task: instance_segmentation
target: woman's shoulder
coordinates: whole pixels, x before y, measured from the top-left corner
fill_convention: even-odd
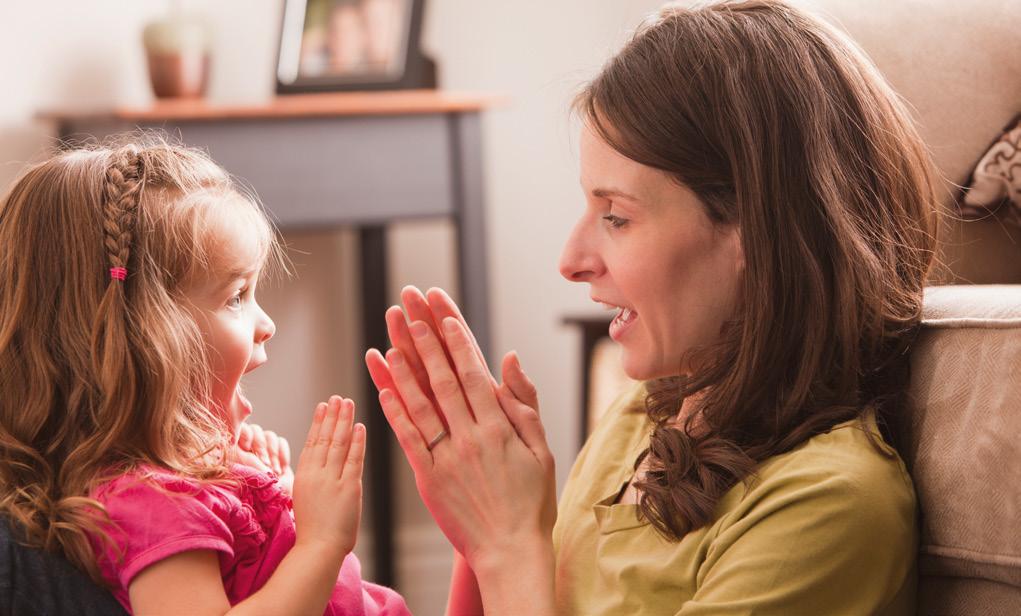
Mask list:
[[[915,498],[913,484],[903,461],[895,450],[883,441],[872,414],[865,413],[860,417],[837,425],[828,431],[814,436],[792,450],[765,460],[739,490],[742,508],[784,506],[793,500],[805,503],[807,508],[833,506],[831,513],[861,516],[866,509],[871,516],[904,519],[914,516]]]

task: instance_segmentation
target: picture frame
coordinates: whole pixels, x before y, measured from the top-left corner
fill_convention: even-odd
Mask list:
[[[436,88],[435,64],[418,49],[426,0],[285,0],[276,68],[276,90],[278,94],[341,91],[361,91]]]

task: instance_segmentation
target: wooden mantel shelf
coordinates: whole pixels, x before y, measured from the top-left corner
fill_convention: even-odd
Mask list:
[[[190,121],[271,118],[317,117],[353,115],[400,115],[478,112],[502,102],[499,96],[430,90],[401,90],[397,91],[324,93],[277,96],[264,103],[252,104],[216,104],[201,99],[157,100],[149,107],[120,107],[112,109],[84,111],[49,111],[38,114],[41,119],[60,121],[87,119],[106,119],[135,122]]]

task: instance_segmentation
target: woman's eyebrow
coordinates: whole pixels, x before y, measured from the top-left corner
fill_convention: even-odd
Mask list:
[[[605,199],[610,198],[621,198],[635,202],[640,202],[639,198],[618,189],[612,188],[596,188],[591,191],[591,194],[596,197]]]

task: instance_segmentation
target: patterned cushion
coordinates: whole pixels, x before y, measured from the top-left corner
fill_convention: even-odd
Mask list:
[[[1021,286],[970,285],[927,288],[923,331],[912,355],[912,393],[915,423],[906,457],[914,478],[922,512],[919,602],[919,614],[1019,614],[1021,609],[1021,532],[1017,529],[1021,513],[1021,307]]]

